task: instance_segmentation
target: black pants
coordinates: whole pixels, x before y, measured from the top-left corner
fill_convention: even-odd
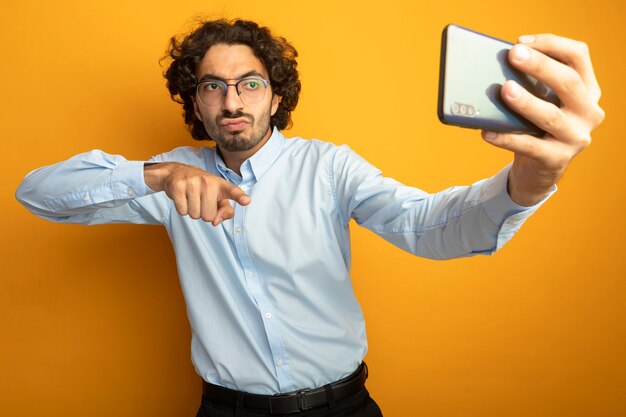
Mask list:
[[[223,405],[219,403],[214,403],[210,402],[204,398],[196,416],[197,417],[382,417],[382,413],[379,407],[370,396],[366,388],[364,388],[351,396],[338,401],[333,405],[280,416],[254,410]]]

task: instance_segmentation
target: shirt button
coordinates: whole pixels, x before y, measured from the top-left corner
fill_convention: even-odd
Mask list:
[[[130,196],[134,196],[135,194],[135,190],[132,188],[128,188],[127,190],[127,194]]]
[[[272,316],[272,314],[268,312],[268,313],[265,314],[265,318],[268,319],[270,319]]]
[[[281,358],[276,361],[277,365],[281,366],[284,365],[284,360]]]
[[[252,272],[248,272],[247,277],[248,275],[248,278],[252,279],[254,275]]]
[[[90,200],[90,199],[89,195],[85,195],[84,197],[83,195],[83,201],[85,202],[89,202]]]
[[[241,233],[241,227],[239,226],[237,226],[235,230],[237,234]]]

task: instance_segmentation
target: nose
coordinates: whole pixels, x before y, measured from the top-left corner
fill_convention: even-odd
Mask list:
[[[224,100],[224,109],[232,113],[236,112],[238,110],[243,109],[243,103],[237,91],[237,87],[232,84],[228,86]]]

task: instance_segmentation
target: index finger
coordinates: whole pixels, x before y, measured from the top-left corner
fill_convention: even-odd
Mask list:
[[[590,104],[596,101],[580,75],[575,69],[525,45],[518,44],[512,47],[509,53],[509,62],[516,68],[540,81],[552,89],[556,94],[564,106],[573,109],[577,112],[584,113],[588,110]]]
[[[517,41],[551,57],[572,68],[578,73],[586,86],[593,95],[595,100],[599,100],[601,93],[599,85],[594,72],[588,45],[583,42],[551,34],[521,35]]]
[[[223,198],[229,199],[234,201],[241,205],[247,205],[250,203],[251,199],[242,189],[225,181],[221,184],[220,195]]]

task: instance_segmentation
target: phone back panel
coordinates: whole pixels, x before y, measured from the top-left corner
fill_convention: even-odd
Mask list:
[[[502,131],[540,135],[545,132],[509,108],[500,97],[500,88],[505,81],[511,79],[516,81],[530,92],[543,99],[558,104],[558,99],[552,90],[532,77],[524,74],[511,66],[508,61],[508,52],[514,44],[454,25],[449,25],[443,30],[441,55],[438,112],[439,119],[444,123],[465,127],[496,131]]]

